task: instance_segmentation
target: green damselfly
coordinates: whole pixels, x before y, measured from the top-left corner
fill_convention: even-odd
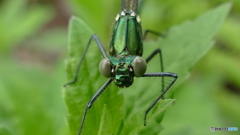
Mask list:
[[[162,77],[162,92],[146,110],[144,118],[144,125],[146,125],[146,119],[149,112],[163,96],[174,83],[177,78],[177,74],[168,72],[163,72],[162,52],[159,48],[156,49],[145,59],[141,57],[143,53],[143,44],[142,40],[145,38],[148,33],[159,34],[155,32],[147,30],[143,35],[139,16],[137,14],[138,4],[138,0],[122,0],[122,11],[117,15],[115,23],[113,29],[113,33],[110,41],[109,54],[111,56],[108,56],[103,47],[97,35],[96,34],[92,35],[87,45],[79,62],[75,75],[74,80],[64,85],[65,86],[75,83],[77,80],[79,71],[81,67],[83,61],[87,53],[89,47],[94,39],[97,44],[104,59],[100,62],[99,67],[100,73],[105,77],[109,78],[106,82],[93,96],[88,103],[84,111],[80,125],[78,135],[80,135],[83,128],[84,123],[88,110],[90,109],[94,102],[109,85],[110,83],[114,82],[119,88],[127,87],[131,86],[135,77]],[[159,54],[160,61],[160,68],[161,72],[150,73],[146,73],[147,63]],[[173,77],[172,81],[168,84],[166,88],[164,86],[164,77]]]

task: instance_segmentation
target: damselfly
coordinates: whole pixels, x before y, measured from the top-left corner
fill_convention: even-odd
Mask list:
[[[99,67],[100,73],[105,77],[109,78],[105,84],[95,93],[88,103],[84,111],[80,125],[79,131],[78,135],[80,135],[84,125],[85,118],[89,109],[90,109],[94,102],[109,85],[110,83],[114,82],[119,88],[127,87],[131,86],[135,77],[162,77],[162,88],[161,86],[162,91],[159,95],[150,106],[146,109],[144,119],[144,125],[146,125],[146,119],[149,112],[163,96],[174,83],[177,78],[177,74],[168,72],[163,72],[162,52],[159,48],[156,49],[145,59],[141,57],[143,53],[143,44],[142,40],[146,37],[147,33],[157,34],[156,32],[150,31],[146,31],[143,35],[139,16],[137,14],[138,0],[122,0],[122,11],[117,15],[115,23],[113,29],[113,33],[110,41],[109,54],[110,56],[107,55],[97,35],[92,35],[87,45],[79,62],[75,75],[74,80],[64,85],[65,86],[75,83],[77,80],[79,71],[83,61],[87,53],[89,47],[94,39],[97,44],[104,59],[100,62]],[[159,54],[160,58],[160,65],[161,72],[149,73],[145,73],[147,68],[147,63],[153,58]],[[165,88],[163,84],[164,80],[164,77],[173,77],[172,81]]]

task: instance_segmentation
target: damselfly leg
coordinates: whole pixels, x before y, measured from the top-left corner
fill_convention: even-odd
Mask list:
[[[160,71],[162,72],[151,73],[147,73],[142,76],[143,77],[161,77],[161,93],[157,98],[148,108],[145,112],[144,120],[144,124],[146,127],[146,123],[147,115],[149,112],[156,104],[161,98],[164,99],[164,95],[172,85],[173,85],[177,78],[178,77],[177,74],[173,73],[164,72],[163,59],[162,52],[160,48],[158,48],[155,50],[145,59],[147,63],[153,59],[157,54],[159,54],[160,66]],[[143,39],[146,39],[147,34],[151,33],[152,34],[162,37],[164,36],[164,35],[154,31],[148,30],[146,30],[143,35]],[[165,89],[165,85],[164,78],[166,77],[172,77],[173,79],[168,85]]]
[[[145,30],[145,32],[143,34],[143,40],[145,40],[148,34],[151,34],[149,33],[162,37],[166,36],[165,35],[151,30]]]
[[[113,80],[111,77],[109,80],[108,78],[108,80],[95,94],[90,100],[87,105],[84,111],[84,113],[82,117],[82,121],[81,121],[79,130],[78,135],[80,135],[83,127],[83,124],[85,120],[86,114],[87,116],[87,111],[90,109],[94,102],[101,94],[108,86]]]
[[[159,54],[160,68],[160,72],[164,72],[163,59],[163,57],[162,52],[160,48],[158,48],[155,50],[145,59],[147,63],[151,60],[158,54]],[[163,37],[164,35],[165,34],[160,34],[160,33],[150,30],[146,30],[143,35],[143,40],[145,40],[148,34],[151,34],[149,33],[156,35],[160,37]],[[164,86],[165,88],[164,83],[164,75],[161,80],[162,80],[162,87],[161,91],[163,92],[164,90]]]
[[[76,82],[79,75],[79,72],[83,61],[86,55],[90,45],[91,45],[92,40],[94,40],[97,44],[97,45],[99,48],[103,57],[106,58],[107,58],[107,55],[102,45],[102,44],[99,39],[97,35],[95,34],[93,34],[89,40],[87,45],[83,53],[82,57],[81,57],[79,62],[75,73],[74,78],[71,82],[66,83],[64,86],[65,87],[70,84],[74,84]]]
[[[164,90],[157,98],[148,108],[145,112],[144,120],[144,124],[146,127],[146,123],[147,115],[156,104],[164,95],[174,83],[177,79],[178,76],[176,75],[178,74],[166,72],[160,72],[158,73],[147,73],[142,76],[143,77],[172,77],[173,79],[172,81]]]
[[[86,55],[90,45],[93,40],[95,41],[101,53],[104,58],[108,58],[107,57],[106,53],[97,35],[93,34],[95,35],[92,35],[88,42],[88,43],[79,62],[77,68],[76,72],[75,73],[73,81],[69,82],[63,86],[66,87],[67,85],[74,84],[76,82],[79,75],[79,72],[81,68],[82,63]],[[108,81],[104,84],[103,85],[93,96],[88,103],[84,111],[80,125],[78,133],[78,135],[80,135],[83,127],[83,124],[85,120],[88,110],[90,109],[94,102],[108,86],[113,80],[111,77],[109,80],[108,78]]]

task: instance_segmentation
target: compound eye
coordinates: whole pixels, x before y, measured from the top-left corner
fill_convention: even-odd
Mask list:
[[[109,59],[106,58],[102,60],[99,65],[99,70],[101,74],[105,77],[110,78],[111,76],[111,65]]]
[[[146,66],[146,61],[141,57],[137,56],[132,62],[132,65],[135,76],[138,77],[142,76],[146,71],[147,65]]]

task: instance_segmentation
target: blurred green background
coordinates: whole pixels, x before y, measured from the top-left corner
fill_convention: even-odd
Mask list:
[[[61,88],[66,81],[64,63],[68,53],[67,48],[67,28],[69,18],[73,15],[82,18],[99,36],[103,43],[107,48],[111,30],[111,26],[117,13],[120,11],[120,1],[102,0],[29,0],[0,0],[0,135],[66,135],[70,134],[67,125],[65,118],[67,111],[63,100]],[[175,104],[168,109],[162,123],[164,129],[161,134],[190,134],[188,133],[201,134],[201,130],[210,130],[203,126],[210,121],[214,121],[216,127],[240,127],[240,47],[239,43],[240,27],[240,0],[232,0],[233,7],[227,19],[215,39],[215,44],[208,54],[198,62],[191,72],[191,76],[174,94],[174,98],[177,99]],[[213,1],[205,0],[184,0],[180,1],[168,0],[144,0],[141,6],[141,18],[144,31],[148,29],[162,32],[172,26],[193,18],[220,4],[229,0],[218,0]],[[240,134],[240,131],[236,132],[215,132],[218,134]]]

